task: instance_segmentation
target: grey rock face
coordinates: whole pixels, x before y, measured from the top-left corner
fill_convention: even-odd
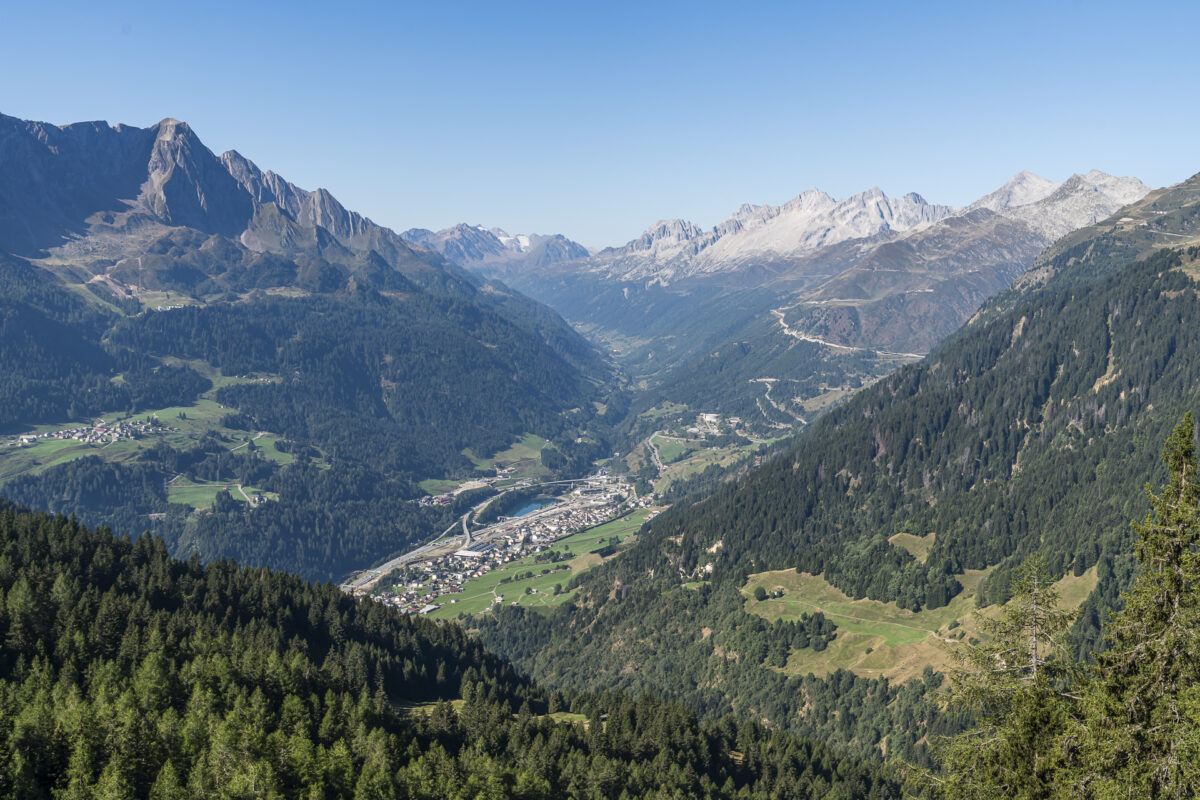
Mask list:
[[[188,227],[210,233],[236,237],[246,227],[253,213],[252,201],[211,151],[205,147],[187,124],[173,119],[165,119],[153,128],[154,137],[146,168],[147,174],[138,199],[145,209],[166,225]]]
[[[100,211],[127,210],[120,198],[137,198],[147,175],[146,168],[154,138],[153,131],[110,126],[103,122],[85,122],[61,127],[0,115],[0,247],[19,254],[31,254],[61,241],[63,235],[83,231],[87,218]]]
[[[304,251],[350,269],[379,269],[379,262],[417,282],[470,284],[474,280],[434,253],[408,245],[399,235],[346,208],[324,189],[307,192],[269,171],[265,172],[233,150],[217,157],[186,123],[168,118],[147,129],[96,122],[58,126],[0,115],[0,250],[36,258],[60,247],[73,258],[92,257],[115,260],[132,255],[149,240],[178,227],[229,238],[255,252],[294,255]]]

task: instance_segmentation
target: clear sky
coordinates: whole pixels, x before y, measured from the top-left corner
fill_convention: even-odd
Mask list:
[[[659,218],[681,217],[711,227],[744,202],[778,204],[815,185],[840,198],[875,185],[892,195],[916,191],[931,201],[964,205],[1025,168],[1056,180],[1093,168],[1163,186],[1200,171],[1200,70],[1195,43],[1200,3],[857,2],[661,3],[257,2],[156,3],[0,1],[0,113],[58,123],[99,119],[147,127],[167,115],[186,120],[215,152],[233,149],[305,188],[326,187],[350,207],[392,228],[443,227],[462,221],[522,232],[560,232],[591,246],[624,243]]]

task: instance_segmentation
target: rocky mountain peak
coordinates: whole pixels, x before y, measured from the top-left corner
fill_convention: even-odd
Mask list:
[[[165,140],[180,138],[195,138],[195,134],[187,123],[170,117],[165,117],[152,128],[156,134],[157,138]]]
[[[1130,177],[1116,177],[1094,169],[1085,174],[1074,174],[1048,194],[1035,202],[995,209],[1000,213],[1022,221],[1052,241],[1075,229],[1092,224],[1111,215],[1119,209],[1144,197],[1151,190],[1138,179]]]
[[[760,210],[760,214],[769,209],[778,213],[789,212],[807,212],[811,213],[829,209],[836,205],[836,201],[831,196],[816,188],[814,188],[803,192],[777,209],[767,206],[758,206],[754,207]],[[769,216],[775,216],[774,212]]]
[[[235,236],[244,230],[253,212],[252,202],[222,162],[205,146],[187,124],[168,117],[153,127],[154,140],[147,163],[147,175],[139,200],[147,210],[165,224],[190,227],[204,232]]]
[[[646,254],[655,259],[669,258],[698,249],[693,245],[706,234],[703,229],[689,221],[681,219],[667,219],[658,221],[645,230],[639,238],[631,242],[623,249],[628,251]]]
[[[680,219],[668,219],[657,221],[643,232],[641,239],[662,240],[681,240],[693,238],[704,233],[703,229],[688,220]]]
[[[1000,213],[1006,209],[1027,205],[1042,200],[1059,188],[1060,184],[1037,175],[1027,170],[1023,170],[1015,175],[999,188],[969,205],[968,210],[983,208]]]

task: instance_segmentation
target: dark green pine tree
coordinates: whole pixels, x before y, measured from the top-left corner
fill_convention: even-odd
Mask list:
[[[918,772],[918,781],[936,797],[958,800],[990,800],[1001,797],[1034,800],[1054,798],[1056,779],[1064,765],[1058,738],[1069,728],[1074,700],[1062,687],[1069,686],[1077,671],[1065,641],[1073,614],[1058,608],[1059,595],[1041,557],[1033,556],[1014,572],[1011,589],[1012,597],[997,616],[979,615],[980,628],[988,639],[977,646],[956,645],[954,655],[958,663],[951,673],[950,703],[976,715],[976,727],[938,742],[935,753],[941,770]]]
[[[1167,440],[1163,456],[1169,470],[1169,482],[1157,495],[1147,486],[1152,511],[1144,522],[1133,526],[1139,538],[1135,548],[1141,571],[1125,598],[1125,608],[1111,619],[1106,636],[1108,648],[1097,656],[1096,676],[1085,697],[1082,725],[1065,743],[1075,748],[1076,773],[1071,788],[1075,795],[1090,798],[1188,798],[1200,795],[1200,540],[1200,485],[1195,450],[1193,418],[1189,412]]]

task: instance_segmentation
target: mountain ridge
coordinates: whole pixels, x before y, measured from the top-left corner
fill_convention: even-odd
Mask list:
[[[0,146],[17,157],[6,159],[0,177],[0,247],[27,258],[74,261],[129,294],[138,285],[132,276],[112,275],[112,260],[130,246],[144,247],[178,227],[227,238],[255,254],[289,255],[303,248],[335,263],[345,275],[369,268],[373,252],[391,270],[410,280],[469,293],[478,279],[433,252],[408,245],[398,234],[345,207],[325,189],[303,190],[270,171],[264,172],[234,150],[218,156],[205,146],[189,124],[168,117],[148,128],[92,122],[57,126],[0,115]]]
[[[891,239],[919,231],[944,219],[966,216],[982,208],[1023,222],[1052,240],[1075,228],[1094,223],[1117,208],[1143,196],[1149,189],[1135,178],[1118,178],[1096,170],[1070,176],[1060,184],[1027,171],[1020,171],[1000,187],[964,207],[932,205],[914,191],[892,199],[876,186],[839,200],[814,187],[777,206],[744,203],[723,221],[707,229],[681,218],[659,219],[631,241],[579,255],[564,252],[539,263],[524,263],[519,257],[528,248],[508,244],[525,237],[510,237],[503,231],[465,223],[437,232],[413,228],[403,234],[406,240],[434,249],[465,267],[520,271],[560,264],[556,272],[575,270],[596,272],[611,280],[669,282],[673,280],[734,271],[748,263],[793,258],[850,240]]]

